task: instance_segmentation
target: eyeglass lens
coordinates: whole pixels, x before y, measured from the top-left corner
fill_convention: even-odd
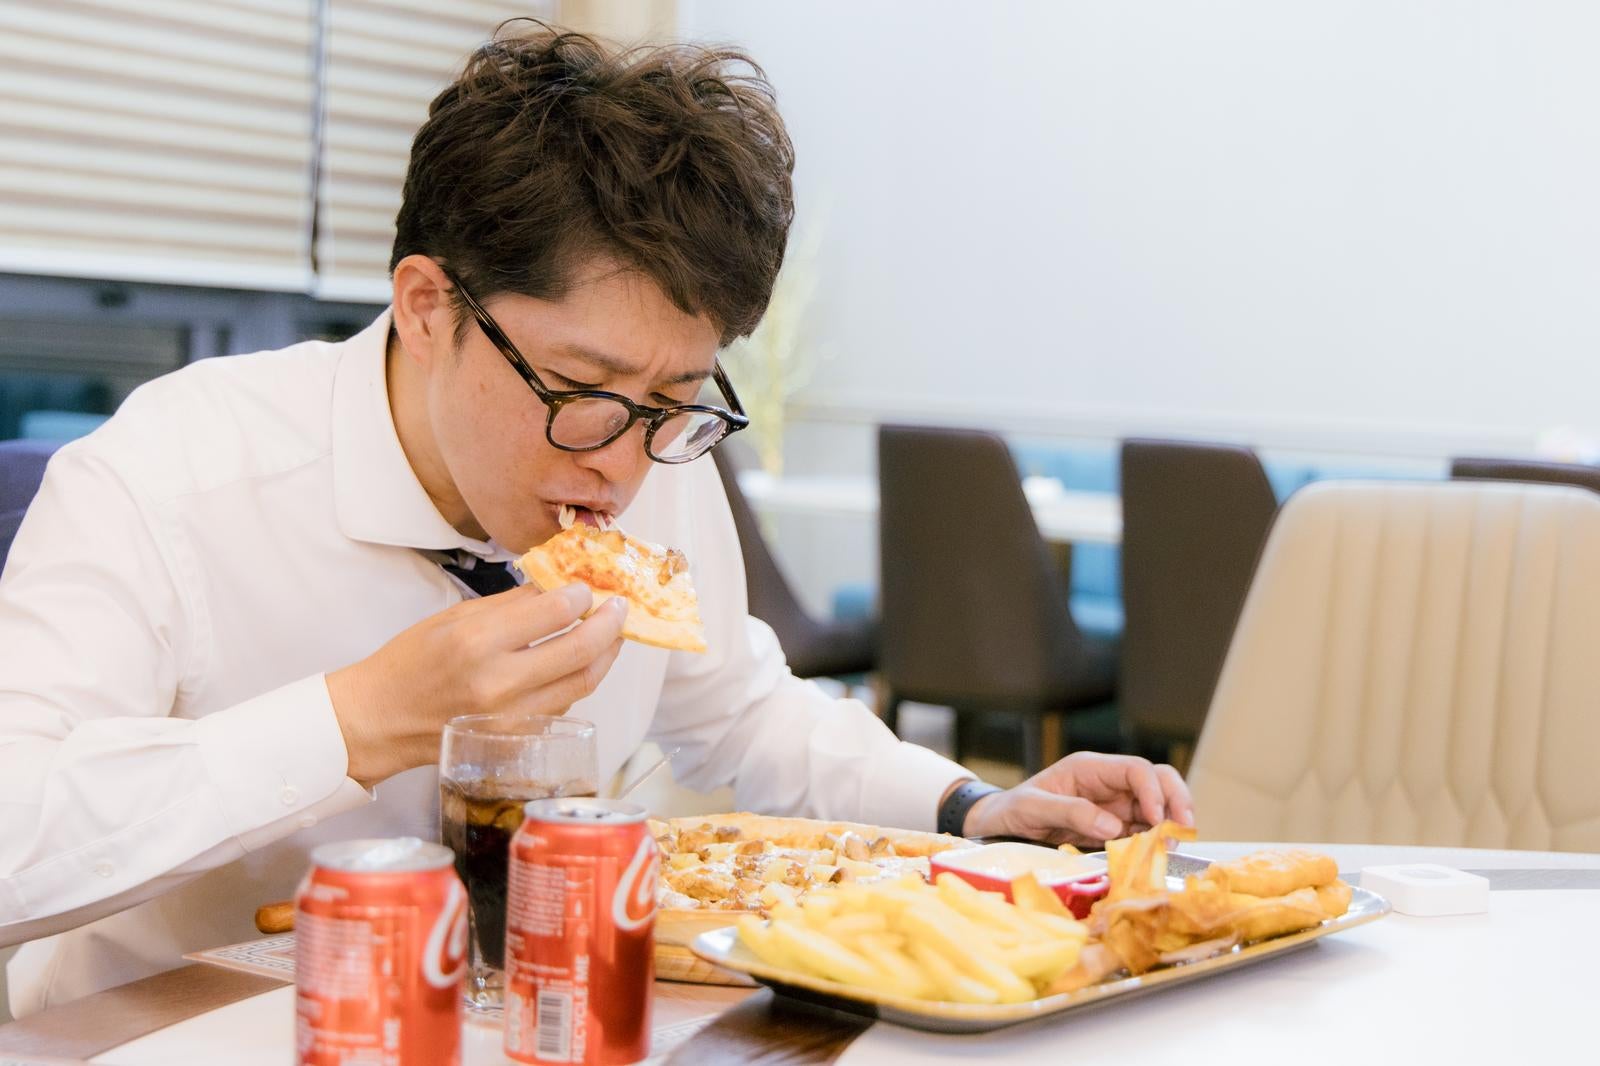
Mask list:
[[[607,443],[623,431],[630,417],[629,409],[614,401],[603,398],[583,398],[561,405],[551,425],[551,437],[559,445],[572,448],[593,448]],[[713,413],[691,411],[675,414],[658,425],[650,443],[650,452],[663,460],[681,460],[701,454],[722,438],[725,422]]]

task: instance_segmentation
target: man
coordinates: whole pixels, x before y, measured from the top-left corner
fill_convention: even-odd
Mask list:
[[[393,306],[354,340],[201,363],[140,388],[102,430],[58,453],[13,547],[0,599],[0,943],[28,942],[10,966],[12,1008],[19,1014],[179,964],[183,951],[248,938],[255,906],[290,895],[315,843],[360,836],[434,833],[438,733],[451,715],[497,711],[576,714],[597,724],[603,778],[648,738],[683,749],[673,769],[692,788],[733,784],[741,807],[904,826],[1096,841],[1166,816],[1188,819],[1188,794],[1172,769],[1120,757],[1075,755],[1012,791],[987,790],[957,765],[897,739],[860,703],[834,700],[789,674],[769,628],[747,616],[737,538],[712,464],[692,460],[733,422],[718,416],[685,434],[671,409],[697,399],[723,344],[757,325],[782,259],[791,214],[792,149],[762,75],[739,56],[684,47],[619,57],[586,38],[543,33],[488,44],[435,102],[414,144],[392,260]],[[586,588],[492,590],[505,562],[556,532],[560,506],[619,516],[630,533],[686,551],[700,595],[709,651],[698,656],[621,643],[618,600],[583,619],[592,599]]]

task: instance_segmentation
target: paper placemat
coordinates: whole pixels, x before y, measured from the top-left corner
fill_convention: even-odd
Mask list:
[[[294,933],[288,933],[184,955],[184,959],[220,967],[292,982],[294,978]]]

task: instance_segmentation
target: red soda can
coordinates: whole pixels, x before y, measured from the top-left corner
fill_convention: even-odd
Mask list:
[[[312,865],[296,894],[296,1062],[302,1066],[460,1066],[462,983],[466,967],[467,919],[464,889],[453,868],[450,849],[414,838],[356,840],[323,845],[311,852]]]
[[[575,1063],[597,1066],[637,1062],[648,1056],[651,1036],[650,1015],[653,978],[653,937],[660,859],[642,807],[624,802],[578,798],[556,798],[527,803],[524,823],[511,844],[507,903],[504,1011],[504,1049],[509,1058],[526,1064]]]

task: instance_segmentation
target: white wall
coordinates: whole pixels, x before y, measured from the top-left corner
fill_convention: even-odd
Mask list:
[[[1112,437],[1129,432],[1183,432],[1323,451],[1435,456],[1457,451],[1529,451],[1539,431],[1563,423],[1600,435],[1600,4],[1569,0],[1369,0],[1097,3],[769,2],[687,0],[679,6],[684,35],[743,43],[769,70],[797,145],[801,225],[824,227],[810,336],[833,353],[806,394],[802,414],[825,422],[927,417],[986,424],[1020,411],[1029,430]],[[865,470],[871,457],[854,447],[828,462]]]

